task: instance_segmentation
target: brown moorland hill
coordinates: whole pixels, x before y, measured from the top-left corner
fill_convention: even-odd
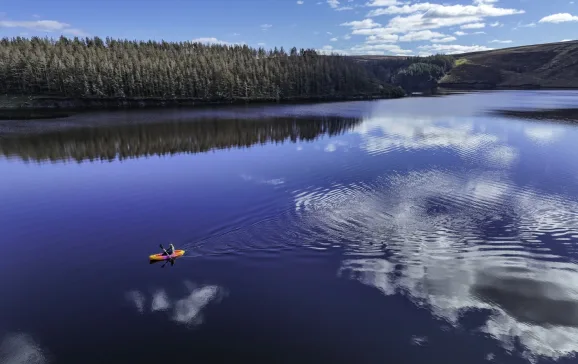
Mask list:
[[[578,40],[572,41],[531,45],[452,55],[456,59],[454,67],[439,81],[439,87],[455,89],[517,89],[524,88],[528,89],[551,88],[578,88]],[[352,56],[359,61],[389,61],[408,58],[403,56]]]
[[[521,88],[578,88],[578,41],[570,41],[499,49],[488,51],[468,53],[455,55],[456,61],[455,67],[438,82],[441,87],[452,88],[500,88],[504,89]]]

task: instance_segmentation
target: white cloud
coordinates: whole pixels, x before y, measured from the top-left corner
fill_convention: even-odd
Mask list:
[[[23,28],[42,31],[51,32],[65,29],[70,27],[70,25],[66,23],[58,22],[60,21],[49,20],[27,21],[18,21],[4,20],[0,20],[0,27],[15,28]]]
[[[467,16],[490,17],[497,17],[525,13],[525,10],[520,10],[508,8],[497,8],[492,5],[480,4],[476,6],[466,5],[435,6],[425,14],[425,17],[431,17],[435,18],[440,17],[462,17]]]
[[[347,40],[351,39],[351,35],[347,34],[343,36],[343,39]]]
[[[459,27],[462,29],[478,29],[483,28],[485,27],[485,23],[469,23],[471,24],[466,24]]]
[[[410,32],[400,37],[399,36],[399,41],[406,42],[421,41],[432,40],[430,39],[445,37],[445,35],[441,33],[437,32],[434,32],[430,30],[424,30],[420,31]]]
[[[489,42],[490,43],[496,43],[505,44],[509,44],[513,42],[512,40],[498,40],[496,39]]]
[[[432,39],[431,42],[434,43],[446,43],[456,41],[454,40],[458,39],[452,36],[447,36],[449,37],[446,37],[438,39]]]
[[[359,28],[353,30],[352,34],[363,35],[374,35],[404,33],[415,31],[427,30],[458,25],[468,23],[472,23],[480,20],[481,19],[476,17],[454,18],[423,19],[422,14],[416,14],[405,17],[397,16],[391,19],[385,27]]]
[[[531,28],[536,27],[536,23],[532,23],[534,22],[526,24],[521,23],[517,23],[519,24],[514,28],[512,29],[525,28]]]
[[[367,37],[365,43],[370,44],[392,43],[396,43],[399,39],[399,36],[394,34],[383,34],[379,35],[372,35]]]
[[[264,31],[265,31],[271,28],[273,26],[270,24],[264,24],[260,25],[260,28]]]
[[[325,45],[321,48],[316,50],[319,54],[329,55],[334,53],[344,55],[348,55],[352,54],[351,51],[341,49],[337,49],[330,45]]]
[[[340,24],[342,26],[348,26],[352,28],[353,29],[368,29],[372,28],[381,27],[381,24],[379,23],[374,22],[373,19],[363,19],[365,20],[357,21],[353,21]]]
[[[441,28],[458,26],[464,29],[478,29],[483,28],[487,25],[483,20],[487,17],[498,17],[524,13],[524,10],[496,7],[496,1],[486,0],[474,1],[474,5],[443,5],[426,2],[420,3],[414,3],[383,0],[376,0],[365,4],[370,7],[381,7],[371,11],[367,16],[388,15],[393,15],[384,26],[370,18],[342,23],[341,26],[348,26],[352,28],[351,35],[366,36],[365,42],[350,49],[349,52],[354,54],[362,51],[373,52],[389,52],[393,50],[391,43],[401,42],[430,41],[438,48],[423,48],[417,52],[424,53],[437,49],[444,43],[442,50],[456,54],[460,51],[489,50],[490,48],[478,45],[465,46],[445,44],[453,42],[457,38],[435,30]],[[408,54],[413,52],[399,48],[397,54]],[[462,30],[453,33],[457,36],[467,35]],[[501,26],[500,22],[493,22],[492,26]],[[375,48],[380,46],[385,48]]]
[[[196,43],[213,44],[226,45],[230,45],[234,44],[226,41],[220,40],[214,37],[199,37],[201,38],[196,38],[191,40],[191,42]]]
[[[391,6],[398,4],[398,1],[396,0],[373,0],[373,1],[366,3],[366,6],[374,7],[378,7]]]
[[[367,52],[381,52],[381,54],[387,53],[399,55],[400,54],[409,54],[413,53],[413,51],[400,48],[398,45],[392,44],[365,44],[361,45],[358,45],[351,48],[352,51],[357,54],[364,54]],[[372,53],[375,54],[377,53]]]
[[[472,23],[480,21],[481,17],[465,17],[443,18],[424,18],[422,14],[414,14],[404,17],[400,16],[396,16],[389,21],[386,28],[391,32],[396,33],[403,33],[413,31],[431,29],[435,29],[454,26],[468,23]]]
[[[495,22],[490,24],[490,27],[499,27],[504,25],[502,24],[498,21]]]
[[[335,53],[345,55],[387,55],[385,54],[394,55],[406,55],[414,53],[410,50],[403,49],[398,46],[394,44],[390,44],[378,43],[374,44],[370,43],[363,44],[357,45],[349,49],[337,49],[330,45],[326,45],[316,51],[321,54],[330,54]]]
[[[498,17],[525,13],[525,11],[511,8],[499,8],[495,7],[491,4],[487,4],[483,3],[475,5],[446,5],[427,3],[417,3],[409,5],[397,6],[390,6],[386,8],[372,10],[368,14],[370,17],[383,15],[400,14],[411,14],[419,12],[423,12],[423,17],[426,18],[477,17],[483,18],[486,17]]]
[[[473,33],[471,33],[475,35],[486,34],[486,32],[482,31],[478,31]]]
[[[417,47],[420,49],[427,52],[438,53],[450,54],[454,54],[474,52],[490,50],[495,49],[484,46],[476,45],[467,46],[459,45],[449,45],[435,44],[433,45],[428,45]]]
[[[305,4],[304,3],[304,1],[300,0],[298,0],[297,3],[299,5]]]
[[[327,4],[332,8],[338,8],[340,3],[338,0],[327,0]]]
[[[339,11],[347,11],[352,10],[355,8],[348,6],[345,6],[337,8],[334,10]]]
[[[577,22],[578,20],[578,16],[574,16],[568,13],[556,13],[558,14],[554,14],[544,17],[538,21],[540,22],[538,23],[554,23],[573,22]]]
[[[339,39],[335,37],[333,38],[331,38],[330,40],[331,42],[335,42]]]
[[[334,33],[327,31],[329,32],[325,32],[329,35],[332,35]]]
[[[426,2],[427,3],[417,3],[409,5],[397,6],[390,6],[386,8],[376,9],[369,12],[367,16],[373,17],[383,15],[391,15],[410,14],[415,13],[419,11],[427,11],[438,5]]]
[[[259,42],[258,44],[257,42],[257,46],[262,47],[266,46],[266,43],[263,42]]]
[[[84,36],[89,35],[81,30],[76,28],[72,28],[70,24],[65,23],[53,20],[20,21],[6,20],[0,20],[0,28],[21,28],[35,31],[48,32],[57,32],[73,36]]]

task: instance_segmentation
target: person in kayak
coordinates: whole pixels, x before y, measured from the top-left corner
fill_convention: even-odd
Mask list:
[[[175,248],[173,244],[172,243],[170,244],[169,245],[168,249],[165,250],[162,255],[164,256],[167,255],[173,255],[175,250]]]

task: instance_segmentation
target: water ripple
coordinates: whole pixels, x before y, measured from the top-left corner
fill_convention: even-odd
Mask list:
[[[309,214],[303,216],[330,240],[342,242],[345,253],[351,257],[343,262],[339,275],[345,275],[378,289],[384,294],[404,294],[417,304],[428,306],[433,314],[458,327],[463,312],[474,309],[486,309],[491,313],[482,329],[510,349],[515,339],[522,342],[526,357],[543,356],[557,358],[578,352],[578,268],[576,264],[576,237],[578,233],[578,202],[559,195],[550,195],[511,183],[505,174],[468,171],[457,172],[431,170],[390,175],[374,180],[369,190],[356,184],[338,187],[332,191],[318,190],[307,193],[296,191],[295,202],[298,211]]]

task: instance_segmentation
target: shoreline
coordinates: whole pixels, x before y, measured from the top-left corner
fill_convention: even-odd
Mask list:
[[[546,91],[559,90],[578,90],[578,86],[574,87],[551,87],[538,85],[534,84],[522,85],[509,85],[503,86],[481,82],[477,83],[449,83],[437,84],[440,89],[460,91],[518,91],[522,90],[531,91],[537,91],[542,90]]]
[[[245,105],[282,105],[336,102],[381,100],[417,97],[448,96],[455,94],[500,91],[553,91],[578,90],[578,87],[544,87],[536,85],[529,86],[507,87],[494,86],[490,87],[480,87],[480,85],[446,84],[440,84],[435,92],[422,94],[418,93],[411,93],[404,95],[356,95],[348,96],[336,95],[284,98],[277,99],[273,98],[208,100],[184,98],[166,98],[144,97],[126,98],[104,97],[80,97],[76,98],[44,95],[30,96],[8,95],[0,96],[0,121],[36,120],[66,118],[76,114],[94,111],[107,111],[176,108],[202,108],[214,106]]]
[[[127,109],[154,109],[176,107],[201,107],[235,105],[260,105],[331,102],[352,101],[360,101],[404,98],[410,96],[402,95],[358,95],[346,96],[336,95],[284,98],[277,99],[271,98],[207,100],[184,98],[152,98],[138,97],[132,98],[96,97],[76,98],[53,96],[40,96],[4,96],[0,98],[0,120],[37,120],[69,117],[75,114],[97,110],[102,111],[111,111]]]

